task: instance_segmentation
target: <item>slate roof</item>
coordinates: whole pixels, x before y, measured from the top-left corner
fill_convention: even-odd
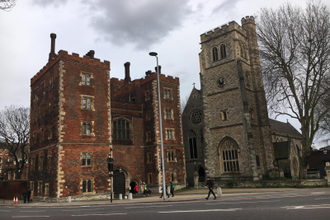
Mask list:
[[[288,122],[286,123],[278,121],[273,119],[269,119],[271,130],[273,131],[275,130],[281,132],[281,133],[285,133],[298,136],[301,136],[301,133],[297,130]]]

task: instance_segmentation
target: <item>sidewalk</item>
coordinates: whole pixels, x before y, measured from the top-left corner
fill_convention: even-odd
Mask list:
[[[192,201],[205,200],[209,189],[203,188],[201,189],[188,189],[175,191],[175,197],[166,198],[166,200],[160,199],[160,194],[153,194],[149,196],[144,197],[140,195],[133,195],[133,199],[131,200],[126,199],[120,200],[118,198],[114,199],[112,203],[110,203],[110,200],[94,201],[83,201],[75,202],[67,203],[69,202],[53,203],[40,202],[26,203],[24,204],[22,200],[19,200],[19,204],[13,204],[13,202],[9,200],[3,201],[5,200],[0,200],[0,207],[6,206],[17,207],[48,207],[81,206],[110,205],[146,203],[163,202],[177,202]],[[276,197],[304,195],[319,194],[330,194],[330,187],[326,188],[303,188],[299,189],[295,188],[227,188],[221,189],[222,195],[217,195],[217,201],[234,200],[257,198],[269,198]],[[213,200],[213,196],[211,195],[209,200]],[[213,192],[217,193],[216,188]]]

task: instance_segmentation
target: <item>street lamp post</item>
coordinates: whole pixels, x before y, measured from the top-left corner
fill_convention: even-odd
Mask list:
[[[157,55],[159,55],[155,52],[150,52],[149,55],[151,56],[155,56],[156,58],[157,72],[157,76],[158,94],[158,98],[159,116],[160,136],[161,146],[161,162],[162,174],[163,192],[162,190],[163,195],[163,199],[165,202],[166,198],[166,190],[165,175],[164,156],[163,138],[162,125],[161,102],[160,89],[159,70],[158,59]]]

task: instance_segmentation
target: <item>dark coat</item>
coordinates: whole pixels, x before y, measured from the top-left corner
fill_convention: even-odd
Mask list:
[[[210,179],[208,180],[207,181],[207,182],[205,186],[208,186],[209,189],[213,189],[214,183],[212,182],[214,181]]]

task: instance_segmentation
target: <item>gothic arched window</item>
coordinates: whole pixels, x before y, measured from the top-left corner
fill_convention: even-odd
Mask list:
[[[218,48],[214,47],[212,50],[213,57],[213,61],[217,61],[218,59]]]
[[[238,147],[236,143],[231,139],[227,139],[221,144],[220,149],[220,160],[222,164],[222,168],[221,166],[223,172],[238,172],[239,170],[239,164],[238,151]]]
[[[221,59],[224,59],[226,56],[226,48],[224,44],[223,43],[220,47],[221,57]]]
[[[190,153],[191,159],[198,158],[197,150],[196,135],[194,132],[190,132],[189,135],[189,139]]]

